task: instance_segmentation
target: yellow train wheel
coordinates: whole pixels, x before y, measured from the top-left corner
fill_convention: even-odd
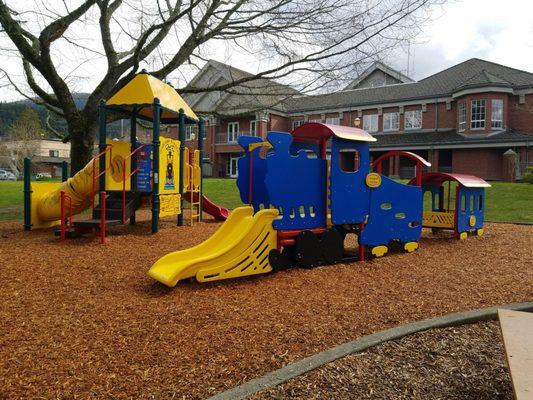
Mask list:
[[[409,253],[411,253],[418,249],[419,247],[419,243],[417,242],[408,242],[404,244],[404,250]]]
[[[372,248],[371,253],[374,257],[378,258],[384,256],[388,251],[388,247],[383,245],[379,246],[376,246]]]
[[[477,236],[479,237],[483,236],[484,232],[484,229],[480,228],[481,229],[477,229],[476,232]]]
[[[461,232],[459,236],[459,239],[462,240],[466,240],[468,236],[468,233],[466,232]]]

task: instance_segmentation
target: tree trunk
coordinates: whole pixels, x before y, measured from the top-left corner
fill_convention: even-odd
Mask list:
[[[67,119],[68,128],[71,138],[71,150],[70,154],[71,162],[71,176],[72,176],[84,167],[91,159],[95,153],[95,147],[94,147],[98,129],[98,124],[97,117],[89,118],[85,118],[79,114],[75,116]]]

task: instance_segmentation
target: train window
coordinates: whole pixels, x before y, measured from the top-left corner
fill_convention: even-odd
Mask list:
[[[295,212],[294,208],[291,208],[291,210],[289,216],[291,219],[295,218]]]
[[[299,213],[300,217],[305,218],[306,214],[305,212],[305,208],[303,205],[299,207]]]
[[[347,172],[354,172],[358,171],[359,167],[359,152],[355,149],[342,149],[339,153],[339,166],[342,171]]]
[[[419,222],[417,221],[413,221],[409,222],[408,226],[412,228],[418,227],[419,226]]]
[[[396,219],[404,219],[406,218],[406,214],[402,212],[398,212],[400,213],[396,213],[395,216]]]
[[[470,211],[474,211],[475,209],[475,196],[471,195],[473,196],[470,196]]]
[[[312,204],[309,208],[309,214],[311,217],[315,217],[316,216],[315,209],[315,208]]]
[[[466,210],[466,198],[463,194],[463,196],[461,196],[461,212],[465,212]]]
[[[483,208],[483,196],[481,195],[479,195],[478,200],[478,209],[480,212]]]
[[[392,204],[390,203],[382,203],[380,206],[381,209],[384,210],[388,210],[392,209]]]

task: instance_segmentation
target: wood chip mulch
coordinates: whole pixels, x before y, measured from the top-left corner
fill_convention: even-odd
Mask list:
[[[221,224],[208,222],[192,227],[175,227],[175,220],[164,220],[158,235],[150,235],[150,223],[146,220],[133,227],[116,227],[110,230],[107,244],[100,245],[97,238],[91,237],[59,243],[49,230],[22,232],[20,223],[0,223],[0,398],[202,398],[230,388],[301,358],[364,335],[405,323],[459,311],[533,299],[533,227],[496,224],[486,226],[486,236],[461,242],[445,237],[437,238],[428,233],[422,238],[420,250],[413,254],[394,253],[374,261],[309,269],[294,269],[259,277],[207,284],[184,282],[171,290],[151,280],[146,273],[153,262],[166,253],[195,245],[210,236]]]
[[[406,399],[509,400],[513,399],[511,380],[506,366],[504,348],[499,326],[497,321],[466,326],[427,331],[384,344],[371,349],[365,353],[351,355],[290,381],[283,385],[262,392],[252,397],[254,400],[269,399]]]

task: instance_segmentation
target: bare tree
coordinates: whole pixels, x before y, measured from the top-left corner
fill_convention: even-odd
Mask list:
[[[0,147],[0,155],[6,160],[5,162],[9,167],[18,176],[22,170],[23,166],[23,161],[26,157],[30,158],[35,155],[39,147],[38,141],[46,134],[41,126],[38,113],[30,108],[26,108],[9,129],[8,136],[9,140],[2,143]]]
[[[400,44],[415,33],[427,6],[443,0],[161,0],[153,1],[131,0],[86,0],[72,5],[66,0],[50,6],[50,1],[19,2],[0,0],[0,22],[5,44],[3,50],[21,59],[24,76],[24,85],[6,73],[5,78],[23,95],[41,104],[52,112],[66,118],[71,144],[72,172],[78,171],[88,161],[93,147],[97,123],[98,100],[109,97],[144,66],[148,66],[152,75],[167,80],[179,68],[179,73],[201,67],[213,46],[228,44],[241,53],[252,55],[259,65],[257,73],[224,84],[207,87],[186,87],[180,92],[230,91],[234,86],[252,85],[261,78],[277,79],[305,92],[326,88],[346,76],[353,76],[353,71],[363,63]],[[77,107],[73,94],[76,83],[92,74],[88,66],[105,61],[107,68],[82,108]],[[182,83],[183,78],[174,76]]]

